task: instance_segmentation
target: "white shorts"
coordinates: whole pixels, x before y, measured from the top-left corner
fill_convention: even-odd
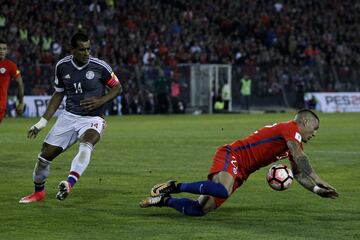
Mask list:
[[[90,116],[82,116],[70,113],[64,110],[62,114],[58,118],[56,122],[52,128],[47,135],[44,141],[45,142],[51,145],[60,147],[64,150],[68,148],[78,140],[87,129],[93,129],[97,131],[101,136],[104,129],[106,125],[106,121],[102,118],[97,116],[94,117]]]

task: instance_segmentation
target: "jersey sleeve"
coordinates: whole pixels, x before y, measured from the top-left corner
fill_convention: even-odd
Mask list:
[[[110,66],[103,61],[102,61],[104,65],[103,72],[103,82],[107,87],[112,88],[120,84],[120,82]]]
[[[114,72],[112,72],[111,75],[110,79],[106,82],[106,85],[110,88],[112,88],[120,84],[120,82]]]
[[[19,77],[17,76],[20,76],[20,71],[17,66],[14,62],[10,62],[9,66],[10,72],[9,70],[11,78],[15,80],[15,79]]]
[[[58,92],[63,92],[64,90],[64,84],[61,74],[60,76],[60,71],[58,63],[55,68],[54,85],[55,91]]]
[[[282,125],[280,129],[281,134],[285,140],[286,142],[290,140],[293,140],[297,142],[301,145],[302,145],[302,138],[300,134],[296,125],[297,124],[293,122],[289,122],[287,123]]]

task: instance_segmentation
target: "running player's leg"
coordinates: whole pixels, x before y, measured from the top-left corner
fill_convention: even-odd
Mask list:
[[[40,191],[44,190],[45,184],[45,182],[50,172],[50,165],[53,159],[55,159],[58,155],[62,153],[63,149],[61,147],[55,146],[49,144],[44,142],[42,148],[41,152],[38,156],[38,160],[35,166],[33,173],[33,179],[35,186],[35,191]]]
[[[33,193],[27,196],[23,197],[20,201],[20,203],[27,203],[39,201],[43,200],[45,197],[45,184],[46,180],[49,175],[50,171],[50,167],[51,161],[59,155],[63,151],[62,147],[54,146],[44,142],[41,152],[38,156],[38,159],[35,165],[33,172],[33,180],[35,189]]]
[[[45,181],[49,174],[50,170],[50,162],[54,159],[68,147],[73,138],[74,131],[72,125],[72,120],[66,117],[62,113],[58,118],[55,124],[48,134],[45,139],[42,147],[41,152],[38,156],[38,159],[35,165],[33,173],[33,179],[35,186],[35,191],[34,193],[24,197],[20,201],[20,203],[26,203],[38,201],[44,199],[45,195]]]
[[[57,194],[57,199],[61,200],[65,199],[70,192],[71,192],[73,187],[82,175],[88,166],[91,158],[91,154],[96,143],[100,140],[102,132],[105,126],[105,122],[102,118],[98,117],[92,118],[83,118],[79,119],[79,122],[77,127],[80,141],[79,148],[77,155],[73,158],[69,174],[67,180],[61,181],[59,184],[59,191]]]
[[[91,156],[94,146],[100,139],[100,135],[96,130],[92,129],[89,129],[85,131],[85,133],[81,136],[80,140],[79,149],[77,154],[72,161],[71,167],[67,181],[69,182],[71,189],[79,179],[80,177],[84,172],[88,166],[90,162]]]

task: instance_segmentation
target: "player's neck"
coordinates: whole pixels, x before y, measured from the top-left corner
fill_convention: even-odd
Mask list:
[[[76,65],[76,66],[81,67],[86,66],[84,65],[88,64],[89,61],[85,62],[87,63],[82,63],[80,62],[74,58],[73,61]]]

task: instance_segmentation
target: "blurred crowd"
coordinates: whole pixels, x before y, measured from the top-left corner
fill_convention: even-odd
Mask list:
[[[233,81],[238,81],[246,74],[252,77],[254,84],[254,95],[277,94],[283,88],[290,90],[301,87],[306,91],[359,91],[360,35],[360,2],[349,0],[297,0],[289,1],[243,0],[239,1],[223,0],[192,1],[186,0],[40,0],[3,0],[0,9],[0,37],[8,41],[10,49],[10,58],[14,60],[22,70],[26,88],[26,94],[49,94],[54,90],[50,87],[55,63],[62,57],[69,54],[69,40],[72,34],[79,30],[83,30],[90,35],[92,42],[92,55],[109,62],[124,85],[123,99],[128,101],[129,111],[145,111],[146,102],[159,102],[158,91],[165,93],[169,107],[174,93],[183,88],[177,77],[177,67],[179,63],[233,64]],[[142,106],[142,110],[132,110],[131,103]],[[153,111],[167,111],[157,105]]]

